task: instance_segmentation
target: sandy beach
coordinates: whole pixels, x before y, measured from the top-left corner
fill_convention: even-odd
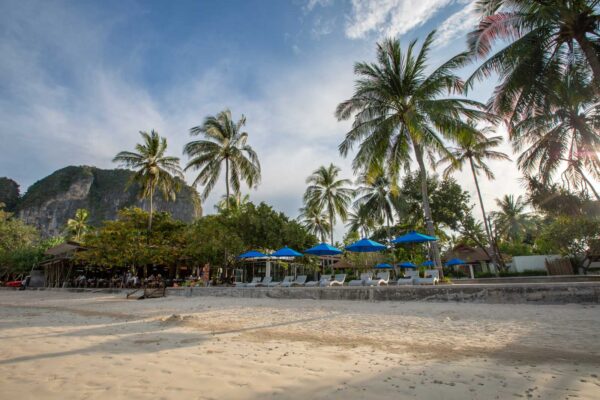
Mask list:
[[[559,399],[596,399],[600,397],[600,307],[592,305],[525,305],[375,302],[172,297],[139,301],[125,300],[123,296],[98,293],[26,292],[0,291],[0,399],[306,399],[379,399],[402,398],[444,399],[496,399],[519,398]]]

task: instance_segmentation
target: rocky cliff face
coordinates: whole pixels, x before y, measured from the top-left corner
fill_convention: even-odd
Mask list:
[[[126,207],[137,206],[148,210],[148,202],[139,200],[138,195],[140,187],[135,184],[127,186],[133,172],[126,170],[103,170],[98,168],[86,166],[70,166],[57,171],[32,185],[20,200],[17,206],[18,215],[27,223],[38,227],[44,236],[50,236],[62,233],[68,219],[73,217],[77,209],[84,208],[89,211],[91,225],[98,225],[105,220],[115,219],[119,210]],[[188,222],[200,216],[201,212],[199,197],[194,188],[184,185],[179,193],[175,202],[166,202],[159,193],[154,198],[155,211],[168,211],[174,218]]]

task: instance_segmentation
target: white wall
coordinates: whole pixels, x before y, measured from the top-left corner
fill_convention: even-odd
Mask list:
[[[511,271],[522,272],[525,270],[535,270],[546,271],[545,264],[545,260],[553,260],[562,258],[558,255],[533,255],[531,256],[514,256],[512,260],[511,267]]]

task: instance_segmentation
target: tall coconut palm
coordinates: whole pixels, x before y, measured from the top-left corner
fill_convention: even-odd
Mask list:
[[[549,86],[542,107],[513,126],[509,133],[516,152],[523,150],[518,159],[519,167],[528,175],[536,171],[542,184],[550,183],[556,171],[563,169],[562,175],[563,181],[577,189],[591,190],[598,201],[600,196],[591,179],[600,180],[600,159],[598,155],[600,151],[600,99],[594,93],[593,85],[581,70],[574,68],[562,79]]]
[[[358,197],[355,202],[359,205],[358,211],[362,210],[360,206],[364,206],[364,212],[368,212],[373,220],[379,223],[387,225],[388,237],[389,240],[391,226],[394,221],[394,213],[398,206],[400,192],[397,183],[387,172],[380,163],[379,165],[373,165],[371,169],[363,173],[358,179],[356,193]]]
[[[491,180],[496,179],[491,169],[487,164],[487,160],[510,160],[509,156],[502,152],[495,150],[503,141],[502,136],[487,137],[491,132],[491,128],[485,127],[478,131],[476,126],[472,121],[468,121],[472,129],[468,132],[458,137],[457,142],[458,146],[451,149],[450,154],[443,156],[438,162],[438,164],[449,164],[443,173],[446,178],[451,174],[458,171],[462,171],[463,167],[468,164],[472,173],[483,217],[484,225],[488,240],[493,250],[493,260],[496,265],[500,265],[499,260],[499,254],[494,243],[491,230],[489,226],[484,204],[482,197],[478,179],[479,172],[483,172],[487,178]],[[472,134],[473,130],[478,134]]]
[[[375,228],[377,224],[369,207],[364,203],[355,203],[354,206],[348,215],[348,222],[347,226],[351,232],[358,232],[361,237],[368,237]]]
[[[113,161],[136,171],[129,183],[136,182],[141,186],[140,197],[144,199],[149,199],[149,216],[148,229],[150,230],[152,226],[153,208],[153,202],[155,191],[160,190],[166,200],[175,200],[176,194],[180,189],[183,176],[179,163],[179,158],[165,155],[167,148],[167,142],[166,138],[160,136],[157,131],[152,130],[150,134],[146,132],[139,132],[144,142],[135,146],[136,152],[122,151],[116,155]]]
[[[321,242],[325,242],[330,231],[330,227],[327,214],[320,208],[312,206],[307,206],[300,209],[300,214],[298,219],[303,226],[311,233],[318,237]]]
[[[246,119],[243,115],[238,121],[234,123],[230,110],[225,110],[214,116],[210,116],[206,118],[202,125],[191,128],[189,133],[193,136],[202,135],[205,139],[190,142],[185,145],[184,152],[190,159],[185,168],[186,171],[190,169],[200,170],[193,184],[196,185],[200,184],[204,186],[202,197],[206,199],[214,187],[220,176],[222,165],[225,165],[226,198],[230,198],[230,187],[236,195],[240,190],[240,184],[242,180],[251,188],[256,187],[261,180],[261,169],[258,157],[253,148],[247,144],[248,134],[242,130],[246,123]]]
[[[448,154],[443,138],[453,137],[460,131],[465,131],[470,128],[462,121],[462,117],[478,119],[489,115],[479,110],[484,105],[467,99],[441,97],[450,92],[462,89],[463,81],[452,71],[464,62],[467,53],[458,55],[428,74],[428,54],[434,38],[434,31],[428,35],[419,51],[415,49],[416,41],[411,42],[406,51],[402,51],[399,41],[395,39],[388,39],[377,45],[377,63],[357,63],[354,68],[357,78],[353,96],[337,106],[336,115],[340,121],[354,117],[353,126],[339,147],[340,153],[345,156],[358,143],[359,148],[352,164],[358,170],[385,161],[392,174],[410,163],[413,153],[419,167],[425,224],[430,235],[435,234],[427,188],[427,172],[424,158],[433,156],[435,152]],[[438,246],[433,242],[432,251],[436,266],[441,269],[441,263]]]
[[[495,44],[503,45],[500,50],[485,60],[476,70],[468,82],[497,73],[501,78],[490,104],[497,113],[509,116],[511,122],[517,121],[530,113],[530,107],[541,98],[540,94],[548,83],[554,80],[574,65],[584,65],[594,77],[596,93],[600,87],[600,15],[597,0],[479,0],[477,7],[481,17],[478,28],[469,34],[468,44],[473,56],[485,58],[489,56]]]
[[[523,197],[519,196],[515,199],[514,195],[506,195],[500,199],[496,199],[496,203],[499,208],[499,210],[492,213],[492,217],[494,221],[498,233],[510,241],[515,241],[523,237],[531,225],[530,215],[526,210],[527,204]]]
[[[83,236],[89,228],[88,224],[89,212],[85,209],[77,209],[74,218],[67,219],[67,229],[70,234],[75,241],[80,242]]]
[[[332,164],[327,167],[322,166],[317,169],[307,178],[306,182],[308,186],[304,195],[304,201],[307,206],[326,211],[329,220],[329,224],[331,244],[334,245],[333,228],[338,216],[342,221],[346,221],[348,208],[352,200],[353,190],[349,187],[351,183],[349,179],[338,179],[340,168]]]

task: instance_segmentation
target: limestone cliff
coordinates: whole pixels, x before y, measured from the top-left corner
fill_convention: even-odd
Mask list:
[[[17,208],[18,215],[27,223],[37,226],[44,236],[58,235],[62,232],[68,219],[73,217],[77,209],[84,208],[89,211],[91,225],[98,225],[104,220],[115,219],[119,210],[125,207],[136,206],[147,209],[147,201],[142,201],[138,199],[139,187],[135,184],[126,187],[134,172],[120,169],[106,170],[88,166],[70,166],[59,170],[32,185],[18,203]],[[159,193],[155,196],[154,201],[155,210],[170,212],[174,218],[189,222],[201,215],[199,196],[193,187],[183,185],[174,202],[166,202]]]

